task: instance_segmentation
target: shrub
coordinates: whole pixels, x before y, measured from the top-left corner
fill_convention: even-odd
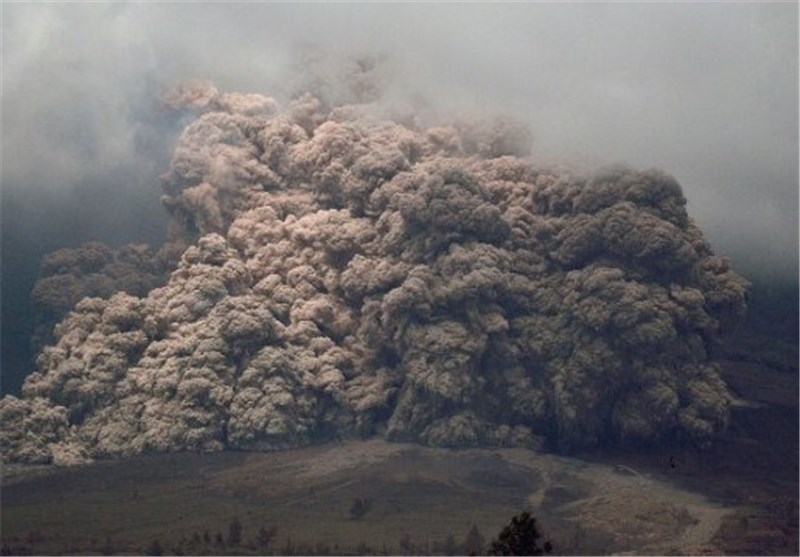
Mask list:
[[[540,547],[539,542],[542,536],[538,529],[536,519],[528,512],[524,512],[519,515],[514,516],[509,524],[505,526],[496,539],[492,541],[489,551],[489,555],[528,555],[535,556],[552,553],[552,544],[546,540]]]

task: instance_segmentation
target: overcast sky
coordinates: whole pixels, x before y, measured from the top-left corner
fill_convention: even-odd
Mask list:
[[[263,93],[281,98],[290,93],[297,50],[314,45],[333,55],[382,55],[389,95],[414,98],[440,110],[511,114],[531,125],[536,158],[594,165],[625,162],[636,167],[659,167],[677,176],[689,201],[688,209],[720,253],[731,255],[743,270],[796,278],[798,254],[798,12],[797,3],[656,3],[370,4],[136,3],[46,4],[32,3],[2,4],[3,295],[10,269],[35,268],[43,251],[98,238],[117,244],[139,239],[157,243],[164,229],[157,176],[166,169],[178,124],[157,110],[156,99],[167,83],[198,77],[214,80],[221,89]]]

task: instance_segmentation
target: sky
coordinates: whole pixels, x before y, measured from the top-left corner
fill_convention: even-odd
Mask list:
[[[158,97],[171,84],[196,77],[214,81],[221,90],[263,93],[284,101],[296,89],[302,70],[299,53],[316,48],[331,59],[368,55],[379,57],[387,97],[446,113],[508,114],[530,125],[535,159],[592,168],[622,162],[638,168],[658,167],[674,175],[684,188],[689,211],[719,253],[730,257],[746,276],[796,282],[798,259],[798,7],[797,3],[197,3],[2,3],[2,291],[4,343],[24,327],[22,315],[42,254],[98,238],[114,246],[138,240],[158,244],[164,237],[166,215],[160,205],[159,175],[167,169],[171,149],[183,123],[159,108]]]

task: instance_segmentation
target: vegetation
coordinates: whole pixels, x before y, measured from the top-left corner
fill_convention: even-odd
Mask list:
[[[117,543],[108,535],[103,541],[91,542],[89,549],[76,546],[64,546],[61,550],[44,552],[57,554],[99,553],[103,555],[138,554],[153,556],[172,555],[389,555],[484,555],[486,541],[475,523],[460,541],[454,533],[443,534],[438,540],[419,540],[406,533],[402,535],[396,546],[386,542],[374,544],[361,540],[345,546],[323,542],[297,541],[289,535],[279,547],[273,543],[279,531],[276,526],[262,526],[252,538],[247,536],[247,531],[239,518],[235,517],[228,523],[228,537],[223,536],[221,530],[211,535],[207,529],[202,532],[196,531],[179,539],[160,537],[138,547]],[[47,538],[37,533],[32,533],[19,543],[3,545],[1,555],[31,555],[43,553],[37,550],[37,543],[47,541]]]
[[[350,509],[350,518],[353,520],[359,520],[363,518],[365,514],[369,511],[372,506],[372,499],[363,499],[359,497],[354,499]]]
[[[256,544],[258,548],[262,549],[266,549],[269,547],[270,543],[275,536],[277,532],[277,528],[273,526],[269,528],[262,526],[260,529],[256,538]]]
[[[489,555],[528,555],[535,556],[552,553],[552,545],[550,541],[544,541],[543,545],[538,544],[542,536],[538,529],[536,518],[532,517],[529,512],[524,512],[513,517],[508,525],[503,528],[497,539],[493,540],[489,551]]]
[[[483,553],[485,541],[477,526],[474,524],[468,533],[465,541],[464,554],[472,556],[482,555]]]
[[[157,455],[66,470],[52,470],[42,476],[18,477],[3,486],[0,548],[3,554],[57,555],[61,554],[128,555],[153,553],[156,539],[165,555],[239,555],[304,554],[477,555],[514,553],[491,545],[505,540],[500,530],[525,507],[528,494],[545,486],[535,467],[512,466],[491,451],[464,451],[450,459],[437,450],[414,448],[358,470],[333,467],[334,457],[350,454],[351,445],[332,448],[311,447],[302,451],[270,454],[241,453]],[[602,524],[591,524],[550,504],[546,517],[533,510],[546,536],[538,538],[537,545],[545,554],[547,540],[562,554],[603,554],[643,546],[639,540],[652,531],[659,544],[687,525],[677,512],[630,535],[631,543],[623,547],[608,528],[615,528],[627,507],[618,505]],[[564,476],[558,480],[581,496],[592,492],[569,469],[558,468]],[[372,456],[395,447],[365,443],[357,446]],[[303,475],[319,465],[318,476]]]
[[[146,549],[146,554],[150,556],[160,556],[164,554],[164,550],[159,540],[155,539]]]
[[[229,525],[227,542],[231,545],[237,545],[241,543],[242,539],[242,525],[238,518],[233,519]]]

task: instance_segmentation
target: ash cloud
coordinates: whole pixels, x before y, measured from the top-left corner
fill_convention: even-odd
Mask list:
[[[603,442],[636,443],[679,437],[706,443],[726,428],[730,398],[709,351],[718,336],[742,318],[748,286],[710,247],[687,214],[681,186],[665,172],[614,167],[587,177],[520,158],[529,147],[528,137],[506,119],[427,127],[387,119],[384,108],[371,104],[337,105],[304,93],[282,109],[275,100],[256,94],[223,93],[210,83],[193,82],[166,95],[173,107],[189,106],[199,114],[182,132],[164,181],[164,203],[171,217],[170,244],[183,254],[165,285],[139,297],[121,291],[107,299],[85,297],[55,329],[56,343],[43,349],[20,397],[0,400],[2,455],[12,461],[68,463],[154,451],[285,448],[333,438],[369,435],[447,446],[498,445],[573,449]],[[112,256],[95,245],[81,251],[56,254],[46,261],[46,269],[108,266]],[[356,77],[370,81],[368,68]]]
[[[151,99],[169,83],[200,77],[211,79],[226,90],[267,91],[283,104],[310,84],[295,71],[314,64],[301,54],[309,44],[340,57],[379,53],[385,77],[383,97],[414,100],[415,108],[496,113],[498,108],[522,118],[536,133],[537,154],[544,160],[566,159],[593,167],[620,160],[638,167],[668,168],[679,179],[693,203],[693,213],[717,250],[741,261],[747,272],[797,281],[797,158],[798,8],[793,3],[658,5],[411,5],[371,6],[274,4],[233,6],[164,4],[16,4],[3,6],[4,195],[17,197],[27,213],[36,204],[54,208],[69,206],[75,186],[93,176],[92,194],[112,189],[140,216],[153,223],[155,178],[162,171],[175,131],[153,107]],[[313,79],[332,81],[342,74],[328,63],[316,63]],[[116,178],[120,166],[134,166],[145,187]],[[161,237],[144,238],[131,225],[121,243],[133,240],[157,242]],[[85,220],[75,204],[70,220]],[[72,245],[98,238],[83,236]]]
[[[212,78],[219,88],[209,109],[225,117],[255,117],[230,105],[247,97],[220,91],[269,91],[275,98],[270,119],[289,118],[285,149],[293,150],[295,124],[307,135],[325,122],[387,120],[426,137],[445,157],[490,158],[498,154],[525,155],[532,139],[521,130],[535,129],[534,167],[542,169],[552,160],[583,168],[623,159],[636,168],[664,167],[676,176],[690,202],[691,213],[718,253],[731,256],[747,278],[797,285],[797,6],[792,4],[682,5],[362,5],[356,8],[343,5],[3,4],[3,47],[2,388],[7,393],[31,368],[26,345],[36,323],[29,299],[41,258],[48,252],[100,239],[114,249],[131,242],[150,242],[154,253],[167,237],[166,261],[174,261],[209,230],[225,235],[242,208],[237,190],[249,180],[282,184],[295,169],[279,153],[267,162],[226,171],[237,150],[221,150],[207,169],[191,158],[191,137],[181,141],[187,175],[175,164],[167,191],[170,233],[159,200],[159,179],[180,132],[191,120],[190,110],[164,111],[155,100],[167,84],[196,77]],[[365,186],[332,187],[341,169],[332,169],[326,177],[312,175],[322,190],[287,194],[273,201],[279,219],[293,212],[300,218],[313,195],[330,195],[331,210],[343,211],[348,199],[357,218],[369,218]],[[418,229],[441,218],[456,224],[458,234],[506,235],[488,225],[493,213],[475,230],[462,230],[459,218],[437,209],[451,201],[475,209],[483,204],[415,181],[423,202],[438,208],[399,216],[419,219]],[[355,269],[343,278],[361,296],[372,295],[416,268],[390,265],[380,258],[360,254]],[[626,242],[587,247],[565,233],[557,265],[579,267],[602,249],[624,251]],[[612,229],[638,211],[636,198],[631,209],[611,211],[608,206],[576,223],[586,235]],[[341,107],[342,102],[373,101],[377,92],[353,76],[371,64],[370,73],[380,75],[380,95],[394,105]],[[408,238],[417,249],[449,245],[448,232],[434,228],[429,240],[421,232]],[[637,246],[637,250],[680,249],[667,236],[671,229],[659,224],[662,239]],[[364,168],[388,179],[393,170],[391,160]],[[185,187],[174,180],[192,180],[191,169],[211,179]],[[491,123],[498,106],[519,120]],[[382,223],[381,233],[399,234],[396,221]],[[469,166],[465,170],[483,184],[482,172]],[[393,364],[400,355],[389,352],[381,355]],[[415,157],[397,147],[412,166]],[[605,174],[624,176],[628,172],[616,169]],[[378,140],[382,149],[395,139]]]

